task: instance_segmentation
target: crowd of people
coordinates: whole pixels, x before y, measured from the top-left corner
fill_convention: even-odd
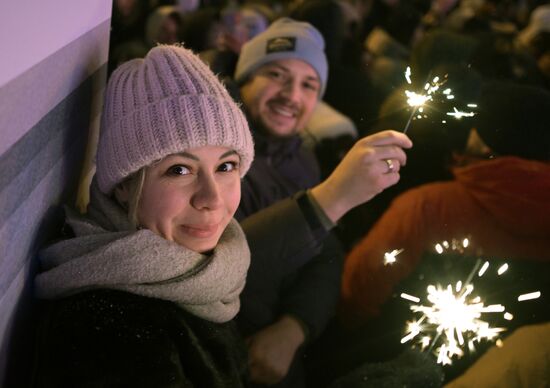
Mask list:
[[[426,268],[438,266],[432,254],[434,243],[469,238],[454,263],[481,257],[509,260],[512,265],[529,267],[534,275],[531,286],[544,285],[550,258],[550,90],[550,3],[540,1],[364,0],[234,1],[114,0],[107,85],[89,206],[84,215],[67,208],[63,239],[42,251],[35,286],[42,313],[33,382],[40,387],[79,386],[222,387],[335,387],[468,386],[479,377],[485,386],[538,386],[550,380],[546,343],[520,340],[548,330],[544,289],[535,314],[517,318],[504,344],[506,360],[516,373],[495,370],[497,348],[449,373],[425,352],[417,355],[400,342],[396,327],[406,322],[392,309],[403,282],[424,278]],[[439,87],[422,108],[407,101],[413,93],[426,93],[425,83]],[[399,252],[394,264],[384,260],[386,253]],[[528,365],[525,352],[541,356]]]

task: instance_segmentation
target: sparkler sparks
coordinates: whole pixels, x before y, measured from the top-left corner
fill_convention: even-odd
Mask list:
[[[407,98],[407,103],[412,109],[407,122],[402,133],[406,133],[415,115],[417,119],[425,118],[428,115],[416,115],[417,111],[423,113],[423,107],[429,102],[433,102],[436,95],[441,95],[448,100],[452,100],[456,97],[452,93],[452,88],[447,88],[441,91],[441,87],[447,82],[446,78],[442,80],[436,76],[430,82],[430,76],[429,74],[427,80],[421,93],[410,90],[405,90],[405,95]],[[447,115],[451,116],[458,120],[462,119],[464,117],[471,117],[476,114],[473,112],[465,112],[453,107],[453,112],[447,112]],[[408,84],[412,84],[411,78],[412,72],[410,67],[407,67],[404,75]],[[476,104],[471,103],[466,105],[471,108],[477,107]],[[444,119],[442,122],[447,123]]]
[[[467,345],[469,349],[473,349],[475,343],[484,339],[489,340],[497,337],[499,333],[506,329],[498,327],[491,327],[488,322],[482,319],[482,314],[497,313],[505,312],[505,308],[502,304],[485,305],[479,296],[473,296],[474,286],[468,283],[464,285],[460,280],[454,287],[450,284],[443,288],[439,286],[428,285],[426,299],[432,304],[414,304],[409,307],[413,313],[420,313],[422,317],[417,321],[408,322],[407,333],[400,342],[404,343],[412,340],[420,334],[425,334],[419,341],[423,349],[429,346],[431,350],[438,346],[434,351],[437,356],[437,362],[444,365],[451,364],[453,357],[461,357],[464,353],[462,347]],[[421,299],[404,293],[400,297],[413,301]]]
[[[449,250],[460,253],[464,253],[469,246],[470,242],[469,238],[465,238],[461,240],[456,239],[452,239],[450,242],[446,240],[436,244],[434,246],[435,251],[439,254],[443,254],[445,252]]]
[[[421,302],[420,301],[420,298],[404,293],[401,293],[401,298],[417,303]]]
[[[509,267],[508,264],[505,264],[500,267],[499,268],[497,272],[499,276],[501,275],[508,270]]]
[[[434,93],[436,93],[444,82],[439,82],[439,77],[434,77],[431,82],[426,82],[424,88],[425,93],[419,93],[409,90],[405,90],[405,94],[407,98],[407,104],[413,108],[403,131],[403,134],[407,132],[411,122],[416,113],[418,109],[423,107],[428,101],[432,101]],[[405,73],[405,77],[408,83],[412,85],[411,76],[411,71],[410,67],[407,67]],[[428,81],[430,77],[428,74]],[[417,118],[421,118],[421,116]]]
[[[487,260],[483,265],[481,269],[479,270],[478,275],[480,277],[482,277],[488,268],[490,264],[489,263]]]
[[[535,299],[539,298],[541,296],[541,292],[540,291],[536,291],[536,292],[529,293],[527,294],[523,294],[519,296],[518,297],[518,301],[524,301],[528,300]]]
[[[472,117],[476,114],[473,112],[466,112],[460,111],[455,107],[453,107],[454,112],[447,112],[447,115],[455,117],[456,119],[460,119],[463,117]]]
[[[403,249],[399,249],[398,251],[397,249],[390,252],[386,252],[384,255],[384,265],[390,265],[396,262],[396,256],[403,252]]]
[[[428,101],[433,99],[431,95],[418,94],[418,93],[412,91],[406,90],[405,93],[407,97],[407,103],[412,107],[421,107]]]
[[[489,272],[490,262],[479,259],[465,280],[459,280],[445,286],[430,284],[426,287],[427,292],[423,298],[403,292],[400,297],[410,302],[409,308],[414,313],[414,318],[406,323],[406,331],[401,340],[401,344],[409,342],[416,346],[433,353],[437,358],[437,362],[443,365],[450,365],[453,359],[462,357],[466,350],[475,351],[475,344],[484,341],[498,341],[500,333],[507,329],[503,327],[494,327],[488,322],[493,317],[499,317],[507,322],[515,318],[502,303],[487,304],[483,297],[476,295],[473,281],[475,275],[477,280]],[[444,241],[434,245],[435,249],[439,253],[446,251],[462,251],[471,244],[468,238],[461,240]],[[516,298],[519,302],[541,298],[541,291],[536,291],[520,295]],[[509,269],[509,264],[503,264],[490,270],[500,277]]]

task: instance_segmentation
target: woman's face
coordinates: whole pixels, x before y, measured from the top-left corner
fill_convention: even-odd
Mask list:
[[[147,168],[143,187],[137,209],[137,219],[140,226],[148,229],[168,240],[173,241],[191,250],[198,252],[206,252],[212,250],[217,244],[221,235],[235,213],[240,200],[240,158],[236,152],[226,147],[208,146],[190,149],[185,152],[171,155]]]

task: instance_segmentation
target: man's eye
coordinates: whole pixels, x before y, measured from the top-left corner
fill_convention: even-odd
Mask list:
[[[180,165],[174,165],[169,168],[167,172],[169,176],[170,175],[186,175],[190,173],[190,171],[186,166]]]
[[[223,172],[231,172],[237,170],[239,166],[238,163],[239,162],[224,162],[218,167],[218,171]]]
[[[267,76],[273,79],[278,80],[276,79],[281,79],[283,78],[283,74],[281,72],[274,70],[270,70],[267,72]]]
[[[317,84],[307,82],[303,84],[303,87],[306,89],[317,92],[319,88]]]

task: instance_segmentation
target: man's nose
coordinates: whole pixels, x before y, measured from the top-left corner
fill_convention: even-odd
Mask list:
[[[293,102],[295,102],[299,101],[301,94],[300,86],[298,81],[293,80],[288,80],[283,86],[281,93],[284,97]]]

